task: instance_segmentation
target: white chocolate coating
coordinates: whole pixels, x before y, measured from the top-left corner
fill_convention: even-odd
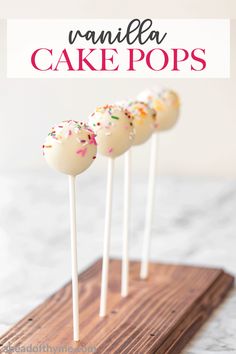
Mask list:
[[[51,129],[47,137],[43,146],[43,154],[49,166],[58,171],[66,174],[75,176],[86,170],[92,163],[96,156],[97,149],[95,136],[92,130],[84,123],[71,120],[67,121],[64,121],[52,128]]]
[[[103,155],[113,158],[117,157],[126,152],[131,146],[133,142],[134,136],[133,118],[128,111],[120,106],[116,105],[105,105],[107,106],[97,107],[96,109],[89,117],[89,124],[92,130],[94,130],[96,137],[98,152]]]
[[[134,145],[139,145],[147,141],[155,130],[156,116],[156,112],[154,109],[150,108],[148,104],[144,102],[138,101],[129,101],[121,104],[130,112],[133,117],[133,122],[135,133],[133,144]]]
[[[179,115],[180,105],[179,97],[176,92],[168,89],[164,89],[160,90],[146,90],[138,95],[138,99],[143,101],[149,104],[149,106],[155,110],[157,114],[156,119],[156,131],[163,131],[168,130],[173,127],[176,123],[178,119]]]

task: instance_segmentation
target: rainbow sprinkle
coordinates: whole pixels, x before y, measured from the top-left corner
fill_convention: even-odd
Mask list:
[[[87,148],[81,148],[83,149],[78,149],[76,152],[76,154],[81,155],[83,158],[85,156],[87,152]]]

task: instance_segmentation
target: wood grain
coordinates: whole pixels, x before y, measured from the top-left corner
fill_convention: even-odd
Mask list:
[[[234,278],[220,269],[162,264],[151,264],[149,280],[145,281],[139,279],[139,262],[132,262],[130,266],[131,277],[130,294],[125,300],[120,298],[120,275],[121,263],[117,260],[111,260],[110,267],[108,316],[102,319],[98,316],[99,308],[101,261],[100,259],[79,276],[80,294],[81,341],[77,344],[72,341],[71,283],[66,285],[24,318],[0,338],[0,352],[9,344],[13,347],[27,347],[48,345],[38,352],[50,352],[48,346],[52,347],[66,346],[72,348],[87,347],[87,352],[97,351],[95,353],[116,354],[120,353],[127,354],[141,354],[156,353],[160,354],[179,353],[185,345],[207,319],[211,313],[221,302],[233,284]]]

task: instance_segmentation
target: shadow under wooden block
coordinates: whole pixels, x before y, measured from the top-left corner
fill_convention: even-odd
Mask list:
[[[99,318],[100,282],[102,261],[98,260],[79,276],[80,286],[80,331],[81,341],[77,343],[72,342],[72,320],[71,283],[67,284],[29,314],[0,338],[0,352],[9,344],[14,348],[22,347],[30,349],[34,352],[34,345],[39,353],[50,353],[52,348],[58,348],[56,352],[72,352],[73,348],[78,350],[82,347],[84,352],[108,353],[139,354],[158,353],[156,354],[178,353],[207,319],[211,313],[222,301],[227,293],[233,285],[234,280],[232,276],[219,269],[166,264],[150,264],[150,277],[145,281],[139,279],[139,262],[130,262],[130,292],[127,298],[120,298],[120,276],[121,262],[113,259],[110,263],[109,291],[108,302],[108,314],[104,319]]]

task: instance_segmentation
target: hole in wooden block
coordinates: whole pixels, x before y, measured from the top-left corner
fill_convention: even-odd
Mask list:
[[[31,318],[29,318],[28,321],[33,321],[33,319]]]
[[[155,333],[150,333],[150,336],[155,336]]]
[[[112,314],[116,314],[118,311],[114,309],[114,310],[111,311]]]

